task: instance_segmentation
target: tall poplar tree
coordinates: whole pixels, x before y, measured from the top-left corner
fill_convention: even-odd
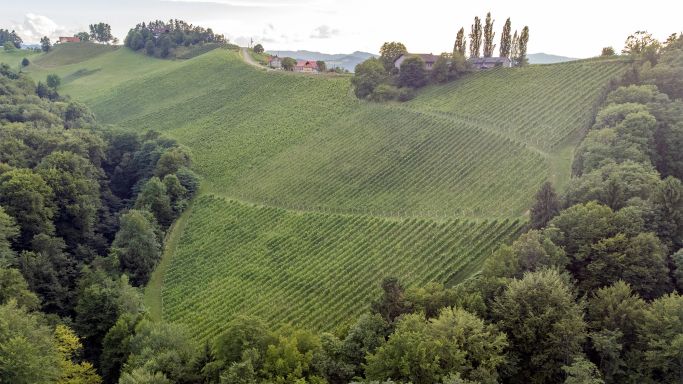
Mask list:
[[[461,28],[458,32],[457,34],[453,52],[454,56],[456,54],[460,54],[464,57],[466,53],[466,41],[464,28]]]
[[[529,30],[528,26],[525,26],[522,31],[519,38],[518,59],[519,66],[523,66],[528,64],[527,55],[527,46],[529,38]]]
[[[519,38],[518,33],[516,30],[513,37],[511,41],[510,50],[510,57],[512,61],[513,65],[517,65],[517,62],[519,54]]]
[[[495,46],[493,43],[495,36],[495,32],[493,32],[493,25],[496,20],[492,20],[490,11],[488,12],[486,18],[484,30],[484,36],[483,57],[492,57]]]
[[[480,55],[480,51],[482,40],[482,30],[481,21],[479,17],[475,17],[475,23],[471,27],[471,32],[469,36],[470,38],[470,58],[478,58]]]
[[[511,49],[511,21],[509,17],[506,21],[502,32],[500,44],[500,56],[501,58],[505,57],[509,58]]]

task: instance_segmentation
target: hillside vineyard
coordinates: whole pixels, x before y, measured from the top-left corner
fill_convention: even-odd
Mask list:
[[[533,195],[546,179],[561,187],[569,180],[571,152],[588,126],[610,80],[621,75],[628,67],[619,60],[596,60],[480,72],[446,85],[427,87],[411,102],[375,104],[355,100],[346,76],[327,77],[265,72],[244,64],[238,54],[219,49],[188,60],[162,61],[120,49],[64,62],[44,56],[32,76],[58,73],[64,80],[63,91],[86,103],[104,124],[114,124],[131,131],[158,130],[187,146],[203,179],[201,194],[171,236],[181,240],[165,251],[165,266],[156,272],[161,285],[159,293],[148,296],[148,302],[163,318],[188,325],[197,339],[208,340],[222,331],[228,320],[239,314],[258,315],[276,328],[287,322],[319,330],[331,330],[366,309],[370,299],[380,292],[376,282],[386,276],[396,276],[410,286],[435,281],[452,285],[478,273],[485,258],[502,243],[512,239],[522,229]]]

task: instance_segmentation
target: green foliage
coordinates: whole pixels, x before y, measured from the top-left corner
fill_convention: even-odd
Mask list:
[[[553,270],[527,272],[521,280],[512,280],[502,295],[496,298],[492,305],[493,314],[501,330],[507,334],[510,346],[508,350],[510,377],[510,382],[519,383],[534,383],[559,382],[562,377],[562,366],[573,356],[579,354],[586,336],[586,328],[581,305],[576,303],[571,287],[559,273]]]
[[[25,308],[28,310],[34,310],[38,308],[40,303],[38,297],[28,289],[28,285],[20,271],[14,268],[0,268],[0,305],[4,305],[13,300],[17,306]]]
[[[606,47],[602,48],[601,55],[599,56],[604,57],[611,57],[616,55],[614,48],[610,46],[611,47]]]
[[[40,39],[41,48],[43,52],[49,52],[52,48],[52,44],[50,40],[47,36],[45,36]]]
[[[114,40],[114,38],[111,32],[111,25],[101,22],[89,25],[90,37],[94,40],[101,43],[108,43]]]
[[[23,58],[21,62],[22,67],[26,67],[30,65],[30,62],[28,58]]]
[[[132,284],[136,286],[144,285],[147,281],[153,269],[160,257],[160,246],[156,231],[156,224],[154,218],[149,212],[137,210],[131,210],[121,216],[120,223],[120,228],[112,244],[112,253],[118,260],[122,271],[130,275]]]
[[[290,383],[300,381],[303,379],[316,380],[317,378],[312,364],[314,355],[318,353],[320,349],[320,342],[317,336],[307,331],[299,330],[285,329],[279,333],[275,342],[268,345],[263,358],[263,366],[261,370],[261,374],[267,381],[277,383]]]
[[[505,57],[510,58],[512,38],[511,31],[511,21],[509,17],[505,23],[502,31],[500,43],[499,54],[500,57]]]
[[[645,360],[647,364],[653,371],[653,376],[663,383],[674,383],[679,381],[683,371],[683,364],[681,364],[683,353],[683,297],[675,293],[664,296],[653,301],[648,312],[644,328],[644,332],[646,345]]]
[[[481,21],[478,16],[474,18],[474,23],[471,27],[471,31],[469,35],[470,42],[470,46],[469,57],[472,58],[477,58],[480,56],[480,52],[482,40],[482,30]]]
[[[211,28],[204,28],[199,26],[195,26],[184,21],[176,19],[172,19],[167,22],[159,20],[137,24],[134,28],[130,29],[124,41],[124,45],[134,51],[138,51],[144,48],[146,54],[152,56],[157,54],[163,58],[171,57],[171,53],[178,57],[176,50],[183,47],[199,47],[206,45],[213,49],[225,42],[225,37],[219,34],[215,34]],[[189,58],[193,56],[185,56],[189,53],[187,51],[184,58]],[[263,46],[258,45],[262,51]]]
[[[97,212],[101,208],[99,179],[101,175],[100,171],[94,167],[89,160],[71,152],[61,151],[56,151],[45,157],[37,167],[38,172],[55,194],[56,209],[54,219],[57,235],[61,236],[72,249],[79,243],[87,243],[93,237],[97,218]]]
[[[635,288],[640,295],[647,299],[653,299],[671,291],[671,286],[666,258],[666,250],[657,237],[651,233],[642,233],[629,239],[624,234],[619,234],[614,237],[603,239],[592,246],[585,272],[580,278],[579,288],[586,292],[615,283],[621,279]]]
[[[496,330],[495,326],[486,325],[484,321],[462,309],[444,308],[437,318],[425,322],[422,314],[407,315],[398,322],[396,330],[389,338],[386,344],[380,346],[374,354],[369,355],[366,370],[367,377],[372,380],[392,379],[417,383],[434,383],[439,382],[452,374],[459,373],[464,379],[485,383],[497,383],[497,368],[505,360],[503,351],[507,346],[505,335]]]
[[[253,48],[254,53],[259,54],[261,54],[265,52],[264,47],[260,44],[256,44]]]
[[[390,324],[395,322],[397,318],[412,311],[411,304],[405,300],[404,293],[404,288],[398,279],[394,277],[387,277],[382,282],[383,295],[378,300],[372,303],[372,311],[382,316],[385,321]]]
[[[495,48],[495,44],[493,43],[495,36],[495,32],[493,32],[493,25],[495,21],[491,17],[490,11],[486,16],[483,36],[484,40],[483,51],[483,57],[491,57]]]
[[[171,384],[172,382],[161,372],[155,372],[153,373],[144,368],[137,368],[129,372],[125,372],[117,383],[122,384]]]
[[[359,98],[365,98],[373,92],[377,86],[384,82],[387,77],[386,70],[381,61],[381,60],[375,58],[371,58],[357,65],[355,69],[354,76],[351,81],[355,90],[355,95]]]
[[[570,365],[561,367],[567,376],[564,382],[566,384],[602,384],[606,383],[603,381],[597,368],[592,362],[583,357],[573,358],[574,362]]]
[[[15,218],[20,228],[20,235],[17,240],[22,246],[26,246],[34,236],[41,233],[52,234],[55,228],[52,221],[55,211],[53,191],[41,176],[28,169],[14,169],[0,174],[0,205],[4,207],[7,213]]]
[[[135,202],[135,209],[142,210],[147,210],[153,214],[156,222],[160,224],[162,228],[166,228],[170,225],[174,218],[174,213],[171,204],[171,200],[167,192],[166,185],[157,177],[153,177],[146,182],[139,193]]]
[[[427,75],[424,61],[418,56],[409,56],[401,64],[398,80],[398,84],[403,87],[419,88],[425,85],[427,81]]]
[[[121,380],[125,380],[126,373],[131,374],[137,369],[143,369],[149,372],[159,372],[163,374],[172,382],[185,382],[193,380],[192,363],[197,356],[199,350],[189,337],[185,329],[179,325],[160,322],[152,322],[144,318],[137,324],[134,335],[129,341],[130,354],[124,367]]]
[[[290,57],[286,57],[282,59],[281,64],[283,69],[287,71],[292,71],[296,65],[296,60]]]
[[[558,214],[560,210],[560,201],[551,183],[549,182],[545,182],[535,196],[535,201],[530,211],[531,217],[531,224],[532,228],[540,229],[546,226],[550,220]]]
[[[246,316],[241,316],[234,319],[227,324],[227,329],[222,334],[215,338],[213,350],[214,356],[223,364],[228,365],[240,361],[245,351],[251,349],[255,349],[262,352],[266,350],[268,345],[275,342],[275,338],[270,332],[264,322],[258,318]]]
[[[11,242],[19,235],[19,229],[13,217],[7,214],[2,206],[0,206],[0,268],[4,268],[11,265],[14,265],[16,261],[16,255],[11,246]]]
[[[16,302],[11,301],[0,306],[0,382],[16,384],[46,384],[55,382],[60,375],[59,366],[59,355],[53,340],[52,333],[39,314],[27,312],[24,307],[17,307]]]
[[[47,86],[51,88],[56,90],[61,84],[61,79],[58,75],[54,74],[51,74],[47,76],[47,81],[46,79]]]
[[[620,281],[611,286],[598,289],[588,302],[587,315],[590,332],[590,339],[592,348],[599,358],[599,370],[607,383],[617,383],[625,380],[641,378],[644,369],[640,335],[647,313],[647,305],[639,296],[632,291],[630,286],[622,281]]]
[[[385,71],[390,72],[395,71],[394,62],[403,54],[408,53],[407,49],[403,43],[399,42],[385,42],[380,48],[380,56],[379,60],[384,67]]]

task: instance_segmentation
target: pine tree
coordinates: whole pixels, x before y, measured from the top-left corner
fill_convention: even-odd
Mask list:
[[[510,57],[513,64],[513,65],[517,65],[518,56],[519,54],[519,38],[518,33],[515,29],[514,35],[511,41],[510,48]]]
[[[509,17],[505,23],[502,33],[500,44],[500,57],[505,57],[510,58],[511,42],[511,21]]]
[[[520,66],[524,66],[524,65],[528,64],[527,55],[527,46],[529,38],[529,30],[528,26],[525,26],[522,31],[519,38],[518,62]]]
[[[466,41],[464,28],[461,28],[458,32],[457,34],[453,52],[454,56],[456,54],[460,54],[464,57],[466,53]]]
[[[493,25],[495,21],[491,17],[491,12],[487,13],[484,30],[484,38],[483,57],[492,57],[495,46],[493,43],[495,37],[495,33],[493,31]]]
[[[545,227],[549,221],[559,213],[560,209],[560,202],[556,193],[551,183],[546,181],[535,196],[535,202],[531,210],[531,224],[534,229],[539,229]]]
[[[479,17],[475,17],[475,23],[471,27],[471,32],[469,36],[470,38],[470,58],[478,58],[480,54],[481,43],[482,37],[482,30],[481,21]]]

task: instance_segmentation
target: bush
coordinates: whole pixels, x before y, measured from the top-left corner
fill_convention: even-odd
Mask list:
[[[379,84],[372,92],[369,96],[369,99],[373,101],[380,102],[393,100],[397,100],[400,92],[398,88],[392,85],[386,84]]]
[[[416,95],[416,93],[414,89],[410,88],[403,88],[399,90],[398,100],[402,102],[408,101],[413,99]]]

